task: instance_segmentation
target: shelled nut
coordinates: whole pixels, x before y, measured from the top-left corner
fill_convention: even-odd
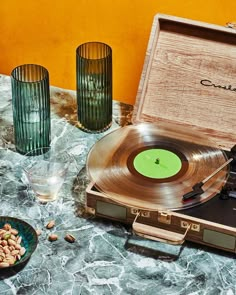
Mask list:
[[[20,260],[23,255],[25,254],[26,250],[25,248],[21,246],[21,243],[22,239],[18,234],[18,230],[14,229],[10,224],[6,223],[0,230],[0,268],[9,267],[7,266],[13,265],[16,261]]]
[[[54,227],[55,226],[55,222],[56,221],[52,220],[51,221],[50,220],[46,226],[47,229],[50,229]]]
[[[48,236],[48,240],[52,242],[57,240],[58,238],[59,237],[55,234],[51,234]]]
[[[74,243],[76,239],[75,238],[73,235],[69,234],[67,234],[64,238],[66,241],[70,243]]]
[[[36,232],[37,236],[40,236],[42,233],[43,232],[39,229],[37,229]]]

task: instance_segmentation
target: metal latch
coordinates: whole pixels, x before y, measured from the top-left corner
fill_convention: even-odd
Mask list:
[[[158,222],[167,224],[171,224],[171,214],[167,212],[163,211],[159,211],[158,214]]]

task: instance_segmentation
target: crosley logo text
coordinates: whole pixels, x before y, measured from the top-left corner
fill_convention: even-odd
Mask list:
[[[207,80],[201,80],[200,83],[204,86],[218,88],[222,89],[236,92],[236,88],[235,88],[231,85],[222,85],[224,86],[216,84],[215,85],[212,81],[205,79]]]

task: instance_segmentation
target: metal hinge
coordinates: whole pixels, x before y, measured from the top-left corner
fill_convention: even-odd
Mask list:
[[[236,22],[235,21],[233,22],[228,22],[226,23],[226,27],[229,28],[236,29]]]

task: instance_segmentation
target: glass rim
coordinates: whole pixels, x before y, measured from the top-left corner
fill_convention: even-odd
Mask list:
[[[30,151],[25,154],[24,155],[23,159],[20,162],[20,166],[28,175],[30,170],[35,161],[39,160],[40,161],[46,156],[51,152],[54,152],[54,149],[50,147],[40,147],[42,148],[37,148]],[[74,158],[73,157],[68,151],[64,150],[59,150],[58,152],[57,150],[56,156],[65,155],[65,158],[63,162],[67,163],[66,164],[67,169],[72,162]],[[33,152],[37,151],[38,150],[45,150],[44,152],[39,154]],[[53,154],[52,157],[54,157]],[[29,154],[32,153],[31,155]]]
[[[33,84],[35,83],[39,83],[48,79],[49,79],[49,73],[47,69],[43,66],[38,64],[34,64],[30,63],[31,64],[24,64],[16,66],[11,72],[11,78],[18,82],[23,83],[29,83]],[[42,73],[42,78],[34,81],[25,81],[16,77],[15,73],[20,69],[21,70],[27,67],[35,67],[41,69],[43,74]]]
[[[76,49],[76,55],[85,60],[93,60],[93,61],[106,59],[107,57],[112,56],[112,50],[111,46],[103,42],[97,41],[89,41],[84,43],[83,43],[79,45]],[[81,55],[79,51],[80,49],[88,45],[92,44],[90,45],[94,44],[94,45],[96,44],[104,46],[106,49],[107,47],[108,52],[104,57],[98,58],[88,58]]]

